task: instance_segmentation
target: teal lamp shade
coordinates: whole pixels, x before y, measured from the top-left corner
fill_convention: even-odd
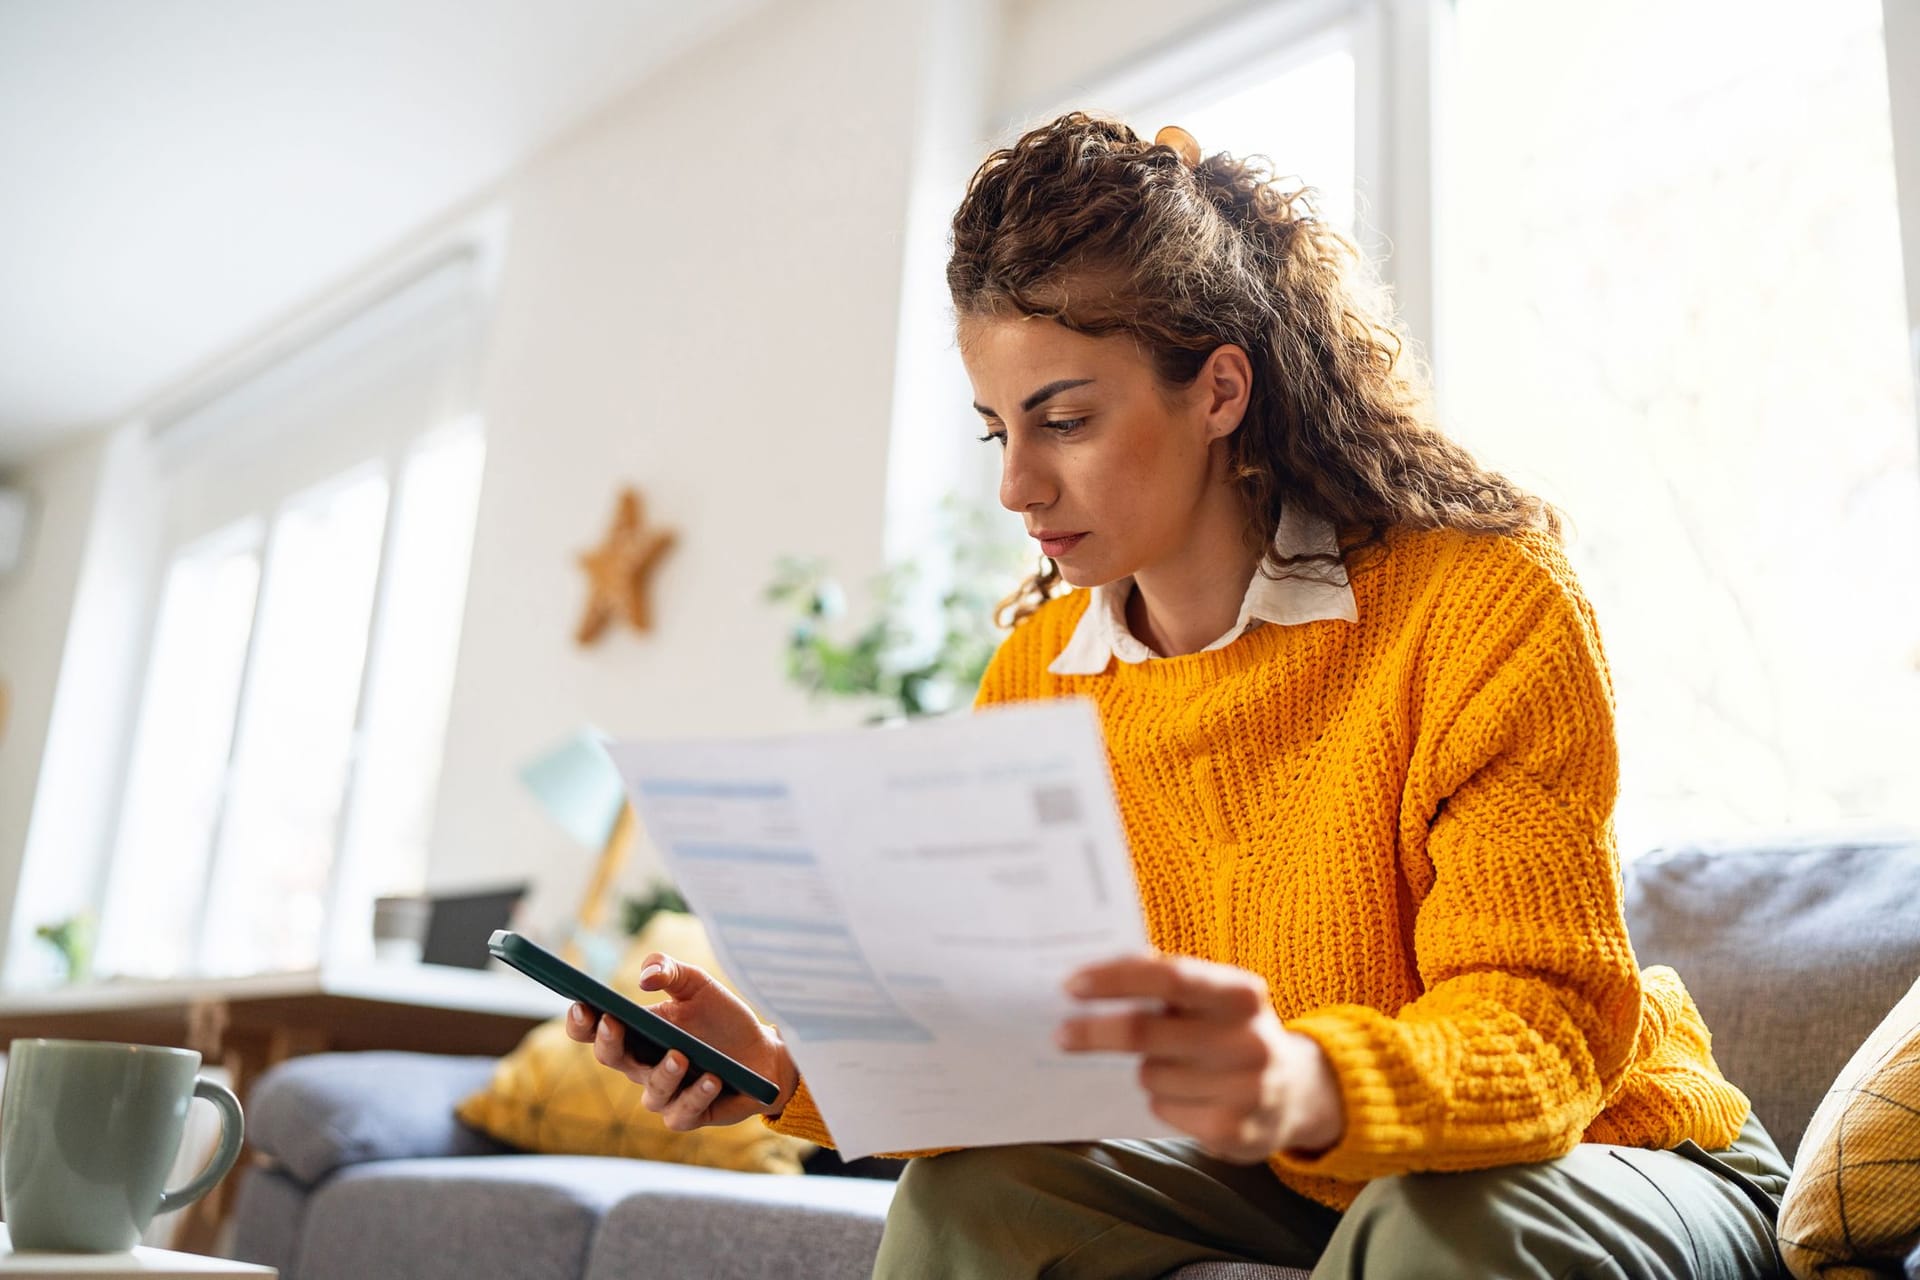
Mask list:
[[[609,841],[626,799],[621,778],[602,746],[603,736],[591,729],[583,729],[562,743],[522,767],[519,776],[551,818],[576,841],[590,850],[601,851]]]

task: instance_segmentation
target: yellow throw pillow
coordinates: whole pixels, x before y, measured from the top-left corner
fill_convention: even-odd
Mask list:
[[[1778,1231],[1783,1258],[1798,1280],[1867,1280],[1899,1272],[1903,1258],[1920,1243],[1920,981],[1907,994],[1851,1058],[1816,1111],[1805,1134],[1781,1208]]]
[[[488,1086],[459,1102],[455,1114],[463,1122],[513,1146],[540,1153],[623,1156],[742,1171],[797,1174],[814,1144],[772,1131],[759,1116],[737,1124],[675,1133],[641,1104],[642,1088],[594,1060],[592,1046],[568,1039],[562,1017],[533,1028],[514,1051],[500,1061]],[[692,915],[660,911],[637,936],[609,984],[644,1006],[666,998],[661,993],[638,991],[638,975],[647,955],[657,950],[702,967],[724,983],[703,927]]]

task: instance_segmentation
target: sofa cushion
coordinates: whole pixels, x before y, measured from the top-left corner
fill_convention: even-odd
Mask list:
[[[640,1104],[643,1090],[624,1075],[598,1064],[593,1045],[572,1040],[562,1016],[533,1028],[516,1049],[501,1059],[488,1084],[457,1104],[459,1120],[519,1149],[539,1153],[621,1156],[759,1173],[798,1174],[816,1144],[772,1130],[761,1116],[752,1116],[736,1124],[678,1132],[668,1129],[663,1118]],[[640,990],[639,981],[647,959],[658,952],[701,969],[731,991],[732,983],[720,968],[703,924],[689,913],[656,911],[631,944],[608,984],[644,1007],[667,1001],[665,992]]]
[[[870,1179],[752,1177],[682,1167],[645,1192],[628,1196],[612,1208],[594,1241],[585,1280],[624,1280],[642,1273],[652,1280],[788,1280],[792,1277],[866,1279],[871,1273],[894,1184]]]
[[[473,1280],[477,1277],[512,1277],[516,1280],[579,1280],[597,1229],[606,1212],[626,1196],[655,1190],[698,1170],[611,1157],[510,1155],[385,1161],[348,1167],[310,1193],[297,1250],[297,1280]],[[802,1181],[724,1174],[745,1181]]]
[[[263,1074],[249,1093],[246,1122],[248,1142],[301,1183],[311,1186],[346,1164],[398,1158],[501,1154],[511,1149],[460,1123],[452,1112],[457,1099],[488,1081],[497,1061],[490,1057],[462,1057],[400,1052],[375,1051],[315,1054],[286,1060]]]
[[[279,1169],[245,1166],[239,1171],[233,1216],[234,1232],[226,1255],[236,1260],[273,1267],[290,1279],[296,1272],[295,1252],[309,1189]]]
[[[1759,1117],[1790,1161],[1818,1101],[1848,1059],[1920,972],[1920,835],[1902,834],[1843,840],[1799,837],[1767,845],[1728,842],[1655,850],[1629,864],[1625,902],[1631,935],[1640,964],[1669,964],[1679,972],[1711,1031],[1714,1057],[1728,1078],[1748,1094]]]
[[[1779,1219],[1780,1244],[1785,1261],[1798,1279],[1870,1272],[1920,1246],[1920,982],[1916,982],[1905,998],[1858,1049],[1816,1111],[1806,1133],[1803,1155],[1783,1196]]]
[[[663,1116],[642,1105],[644,1089],[626,1076],[597,1062],[594,1045],[573,1040],[561,1019],[535,1027],[512,1052],[500,1060],[487,1087],[462,1100],[454,1111],[459,1120],[521,1150],[540,1153],[614,1156],[672,1162],[752,1173],[798,1175],[815,1144],[771,1129],[760,1115],[739,1122],[680,1132],[669,1129]]]

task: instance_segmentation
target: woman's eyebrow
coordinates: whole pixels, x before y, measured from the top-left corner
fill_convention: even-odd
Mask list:
[[[1057,380],[1042,387],[1030,394],[1021,404],[1022,412],[1030,411],[1056,394],[1062,391],[1094,382],[1092,378]],[[973,407],[983,415],[998,416],[995,411],[974,401]]]

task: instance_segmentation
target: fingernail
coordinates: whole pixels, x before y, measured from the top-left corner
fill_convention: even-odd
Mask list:
[[[717,1087],[716,1081],[709,1079],[701,1082],[700,1087],[703,1092],[708,1093],[714,1092]]]
[[[649,978],[664,973],[664,967],[658,963],[645,966],[639,977],[640,983],[644,985]]]
[[[1090,993],[1092,986],[1091,978],[1083,974],[1076,974],[1068,979],[1066,983],[1066,989],[1069,994],[1076,996],[1084,996]]]
[[[662,1070],[669,1074],[677,1074],[680,1069],[680,1065],[677,1059],[669,1057],[662,1064]]]
[[[1064,1025],[1057,1028],[1054,1033],[1054,1039],[1056,1046],[1064,1050],[1072,1048],[1072,1036],[1068,1028]]]

